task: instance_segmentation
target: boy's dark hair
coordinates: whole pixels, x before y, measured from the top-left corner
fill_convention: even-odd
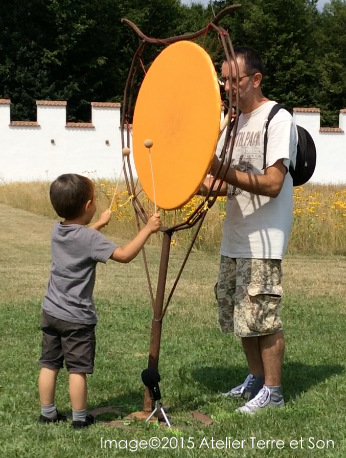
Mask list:
[[[93,199],[94,186],[92,182],[89,178],[76,174],[62,174],[50,185],[50,199],[53,207],[58,215],[59,216],[66,219],[73,219],[79,217],[83,212],[83,208],[87,201]]]
[[[257,52],[250,48],[246,47],[235,47],[234,52],[236,57],[242,57],[244,60],[246,73],[250,75],[259,71],[263,76],[264,70],[263,64],[261,58]]]

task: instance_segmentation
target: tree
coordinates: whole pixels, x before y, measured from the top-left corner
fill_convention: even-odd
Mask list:
[[[1,48],[0,75],[2,86],[0,90],[0,97],[10,98],[14,104],[12,111],[13,118],[28,119],[34,120],[36,116],[35,99],[68,100],[68,120],[90,120],[90,101],[121,101],[127,74],[133,53],[139,44],[138,36],[120,21],[125,16],[135,21],[147,34],[158,37],[173,33],[179,22],[182,8],[178,0],[166,0],[163,5],[159,0],[100,0],[93,2],[86,0],[75,1],[69,0],[29,0],[25,3],[2,0],[3,14],[0,18],[0,38]]]
[[[306,89],[313,86],[315,76],[313,46],[311,35],[314,29],[318,13],[316,6],[317,1],[293,0],[241,0],[242,8],[236,11],[228,21],[227,28],[230,33],[234,46],[241,45],[249,46],[257,50],[262,57],[265,68],[263,87],[267,96],[283,103],[290,108],[294,106],[310,106],[316,104],[315,93]],[[213,2],[220,8],[231,2],[226,1]]]
[[[322,117],[323,123],[330,125],[338,125],[338,113],[339,109],[346,107],[346,35],[345,31],[346,21],[346,0],[331,0],[331,2],[325,6],[320,18],[320,22],[315,36],[317,53],[315,57],[319,68],[316,78],[316,82],[320,104],[323,108]]]
[[[202,28],[224,7],[233,4],[233,0],[215,0],[206,7],[196,4],[184,6],[177,0],[102,0],[96,2],[88,0],[28,0],[24,3],[2,0],[2,13],[0,17],[0,97],[11,99],[14,104],[12,114],[14,119],[36,119],[35,101],[39,99],[68,100],[68,120],[90,120],[90,101],[122,101],[124,88],[133,55],[140,42],[136,33],[120,20],[125,17],[135,23],[146,35],[157,38],[164,38],[194,32]],[[336,123],[336,111],[346,106],[345,90],[346,42],[345,28],[346,0],[332,0],[321,13],[316,9],[317,0],[241,0],[242,8],[236,10],[222,21],[221,25],[228,30],[234,45],[247,45],[256,49],[262,56],[267,71],[264,80],[264,90],[267,96],[277,100],[289,107],[298,106],[321,106],[324,122]],[[202,37],[198,42],[207,49],[218,68],[223,58],[220,45],[211,30],[207,37]],[[163,47],[150,45],[143,56],[143,65],[147,68]]]

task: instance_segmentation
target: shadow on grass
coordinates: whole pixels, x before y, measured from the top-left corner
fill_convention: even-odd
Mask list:
[[[340,365],[323,364],[317,365],[310,365],[297,362],[289,362],[284,364],[283,369],[283,384],[286,398],[292,400],[313,387],[318,385],[332,376],[339,375],[344,372],[344,367]],[[209,390],[213,392],[226,392],[243,381],[248,372],[243,367],[231,366],[229,367],[201,367],[193,370],[192,375],[196,381],[203,385]]]
[[[96,417],[98,421],[104,421],[106,422],[114,420],[122,420],[132,413],[143,409],[143,392],[131,391],[113,398],[107,399],[107,401],[103,403],[95,404],[90,406],[89,412]]]
[[[225,392],[241,382],[247,374],[246,368],[242,366],[214,366],[194,367],[188,366],[181,366],[179,371],[175,375],[171,374],[171,380],[166,382],[171,384],[170,390],[174,397],[173,405],[166,406],[164,400],[162,400],[169,413],[180,411],[183,405],[184,410],[196,410],[201,404],[201,400],[207,396],[214,400],[220,392]],[[283,383],[286,402],[292,400],[332,377],[343,374],[345,369],[342,365],[334,364],[328,364],[310,365],[298,362],[286,362],[283,368]],[[127,416],[135,412],[142,411],[144,390],[131,391],[110,399],[103,403],[91,406],[91,413],[97,417],[97,421],[110,422],[126,420]],[[161,391],[165,386],[165,379],[160,383]]]

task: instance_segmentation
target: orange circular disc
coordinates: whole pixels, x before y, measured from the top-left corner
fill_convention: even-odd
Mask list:
[[[221,101],[218,80],[213,64],[208,54],[197,44],[187,41],[180,41],[166,47],[153,62],[142,83],[135,106],[133,122],[133,153],[136,170],[143,189],[151,201],[156,203],[157,207],[168,210],[179,208],[189,201],[199,188],[210,167],[218,139],[220,123]]]

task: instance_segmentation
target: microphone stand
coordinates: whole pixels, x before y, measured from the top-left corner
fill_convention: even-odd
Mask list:
[[[168,427],[171,427],[171,425],[165,412],[161,402],[159,401],[161,400],[155,400],[155,404],[154,409],[146,420],[146,422],[150,422],[149,421],[157,411],[157,414],[162,413],[162,415]]]

